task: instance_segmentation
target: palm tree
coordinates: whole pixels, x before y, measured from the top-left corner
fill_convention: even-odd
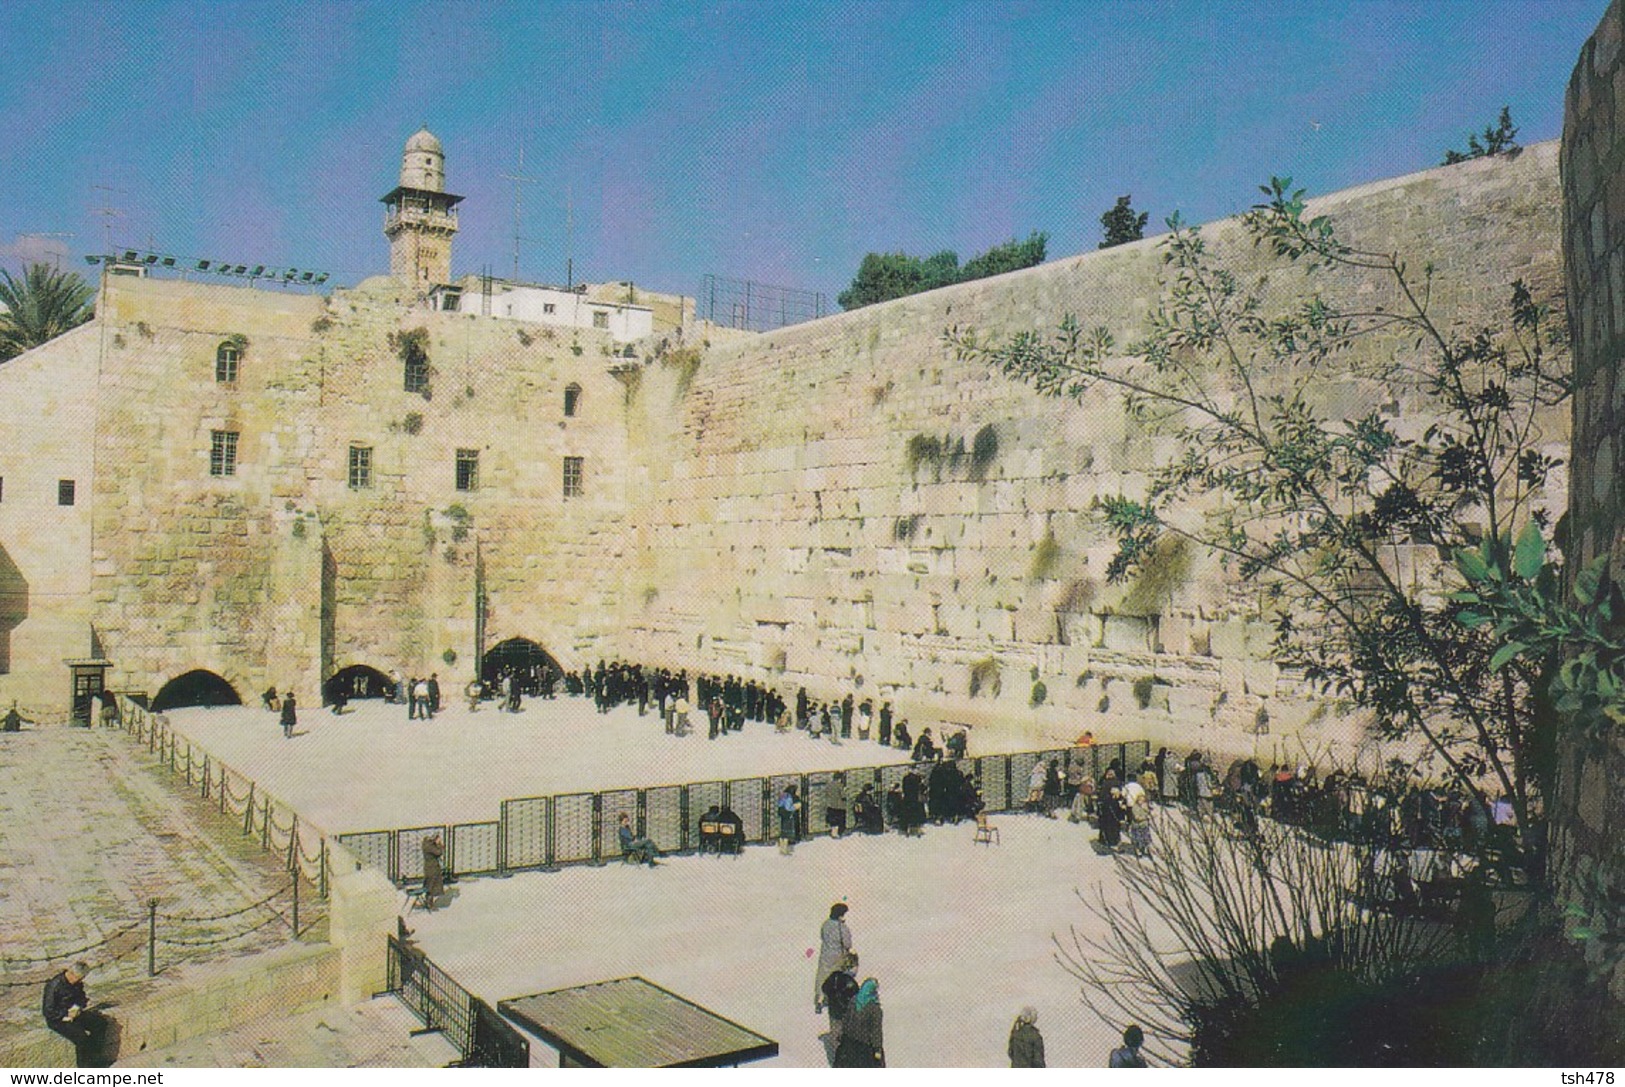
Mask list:
[[[0,270],[0,345],[0,362],[4,362],[32,348],[43,344],[89,320],[92,315],[93,288],[76,273],[59,271],[44,263],[33,263],[19,281],[7,271]]]

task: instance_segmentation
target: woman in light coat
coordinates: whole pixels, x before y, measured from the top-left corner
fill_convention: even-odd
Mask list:
[[[830,907],[828,919],[822,924],[820,932],[820,951],[814,977],[815,1013],[822,1012],[824,1005],[823,984],[830,974],[839,968],[853,950],[851,932],[843,918],[850,911],[846,903],[836,903]]]

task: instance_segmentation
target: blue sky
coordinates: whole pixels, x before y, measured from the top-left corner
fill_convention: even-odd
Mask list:
[[[567,193],[573,210],[576,279],[631,279],[655,289],[694,294],[706,272],[837,294],[867,251],[958,252],[963,259],[1003,240],[1047,230],[1051,259],[1096,247],[1100,214],[1125,192],[1159,224],[1174,208],[1197,223],[1243,210],[1271,174],[1288,174],[1317,193],[1429,167],[1509,104],[1525,144],[1558,136],[1567,76],[1605,7],[1603,0],[1201,3],[654,3],[92,3],[0,3],[0,180],[0,267],[62,235],[74,261],[103,247],[100,207],[116,207],[113,241],[189,256],[328,269],[341,284],[388,270],[378,197],[396,184],[402,142],[424,122],[446,143],[448,188],[465,196],[453,271],[512,271],[514,172],[524,146],[522,276],[551,283],[565,280]]]

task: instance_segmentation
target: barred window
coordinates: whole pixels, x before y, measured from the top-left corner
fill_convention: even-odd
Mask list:
[[[348,487],[357,490],[372,488],[372,447],[350,446],[349,453]]]
[[[238,373],[240,354],[239,348],[230,342],[220,344],[217,350],[215,375],[217,383],[235,383],[238,378]]]
[[[584,457],[565,457],[563,461],[563,492],[565,498],[583,496],[583,471]]]
[[[217,430],[211,431],[210,476],[227,477],[235,475],[237,463],[238,432]]]
[[[58,506],[73,506],[75,502],[75,494],[76,488],[74,480],[59,480],[58,489]]]
[[[579,385],[573,383],[566,387],[564,394],[564,416],[573,418],[577,413],[582,391]]]
[[[479,455],[477,450],[457,449],[456,454],[456,489],[460,491],[471,491],[476,489],[478,485],[478,461]]]
[[[594,311],[592,316],[593,320],[593,327],[596,329],[607,329],[609,326],[609,314],[604,311]]]

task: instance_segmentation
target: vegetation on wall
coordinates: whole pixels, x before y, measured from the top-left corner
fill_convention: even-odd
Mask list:
[[[998,662],[990,657],[975,662],[971,665],[969,680],[969,695],[974,698],[985,692],[990,697],[997,697],[1001,691],[1002,683]]]
[[[686,396],[691,387],[700,367],[702,356],[702,349],[695,344],[666,350],[660,357],[661,365],[674,369],[676,376],[676,394],[679,399]]]
[[[1052,531],[1046,531],[1044,537],[1034,546],[1029,575],[1031,580],[1038,581],[1049,577],[1058,565],[1063,553],[1061,548]]]
[[[999,441],[996,431],[990,423],[980,428],[975,434],[971,448],[969,477],[978,482],[984,480],[988,470],[997,456],[999,449]]]
[[[1432,266],[1413,266],[1398,253],[1363,249],[1343,240],[1328,217],[1311,217],[1289,179],[1274,179],[1241,225],[1255,246],[1215,254],[1200,231],[1173,217],[1163,244],[1163,292],[1138,340],[1119,349],[1111,333],[1068,316],[1057,330],[984,343],[972,330],[950,329],[947,338],[960,355],[1030,383],[1041,393],[1080,400],[1097,387],[1118,391],[1130,418],[1160,417],[1177,454],[1149,467],[1144,493],[1103,498],[1095,513],[1119,544],[1106,573],[1116,583],[1165,562],[1171,536],[1216,554],[1257,590],[1276,631],[1273,656],[1327,695],[1352,699],[1372,711],[1382,736],[1419,738],[1428,753],[1419,764],[1487,807],[1490,789],[1511,799],[1517,822],[1507,853],[1535,885],[1543,879],[1544,812],[1550,793],[1550,721],[1527,674],[1491,667],[1504,643],[1486,627],[1463,628],[1451,603],[1426,578],[1398,578],[1390,560],[1396,554],[1447,554],[1546,520],[1541,491],[1555,463],[1542,452],[1536,416],[1556,409],[1570,394],[1560,325],[1521,282],[1513,283],[1499,324],[1467,328],[1437,300],[1460,296],[1438,288]],[[1432,424],[1419,436],[1402,435],[1380,409],[1352,419],[1323,391],[1351,374],[1400,390]]]
[[[419,393],[426,400],[431,399],[433,370],[430,362],[429,351],[430,336],[426,327],[419,327],[414,329],[391,332],[387,340],[401,360],[406,378],[405,385],[406,391]]]
[[[1103,249],[1142,239],[1149,213],[1136,213],[1131,206],[1131,194],[1118,197],[1115,205],[1100,217],[1103,230],[1103,239],[1097,247]]]
[[[1128,615],[1158,615],[1168,605],[1175,591],[1190,578],[1192,543],[1184,537],[1171,535],[1159,540],[1146,554],[1133,575],[1131,587],[1119,605],[1119,611]]]
[[[1516,141],[1518,129],[1511,120],[1509,107],[1503,105],[1496,126],[1486,126],[1482,133],[1482,138],[1476,134],[1469,134],[1467,138],[1467,151],[1463,152],[1452,149],[1446,149],[1441,165],[1449,165],[1490,156],[1515,154],[1520,148]]]
[[[1034,231],[1025,241],[1012,240],[993,247],[960,266],[957,253],[946,250],[923,259],[899,252],[866,254],[851,284],[836,297],[845,311],[946,286],[1034,266],[1044,261],[1048,234]]]

